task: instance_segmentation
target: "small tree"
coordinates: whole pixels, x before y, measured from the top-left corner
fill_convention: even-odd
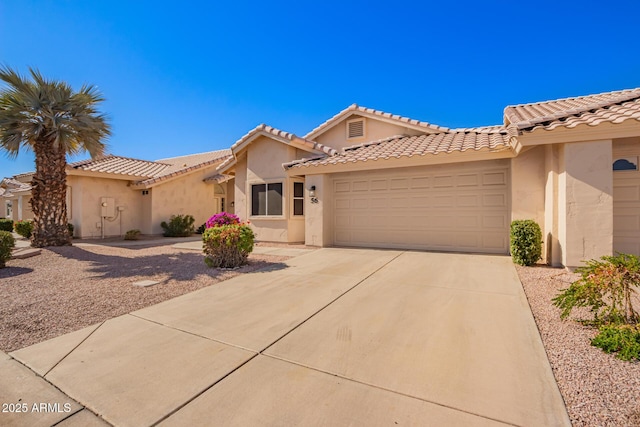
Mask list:
[[[0,91],[0,147],[13,157],[17,156],[21,147],[32,150],[35,155],[35,173],[31,182],[32,190],[31,204],[34,217],[34,225],[32,245],[36,247],[70,245],[71,240],[67,226],[66,186],[66,155],[87,151],[94,157],[102,154],[105,147],[103,140],[110,135],[110,128],[104,116],[95,107],[104,100],[95,87],[86,85],[76,92],[65,82],[45,79],[37,69],[30,69],[31,79],[25,78],[10,68],[4,67],[0,69],[0,80],[5,81],[6,87]]]

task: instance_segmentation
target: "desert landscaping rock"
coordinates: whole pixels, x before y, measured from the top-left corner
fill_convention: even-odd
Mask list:
[[[539,330],[558,385],[565,402],[573,426],[640,426],[640,363],[621,361],[597,348],[590,345],[590,340],[596,335],[597,331],[572,320],[561,321],[560,310],[552,305],[551,299],[580,276],[564,270],[539,265],[534,267],[516,267]],[[587,317],[587,311],[577,311],[572,319]]]

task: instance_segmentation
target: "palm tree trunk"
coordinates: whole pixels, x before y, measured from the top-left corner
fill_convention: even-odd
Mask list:
[[[37,247],[72,245],[67,226],[66,187],[66,154],[60,147],[56,148],[52,140],[43,139],[37,141],[34,146],[36,169],[32,182],[32,193],[31,204],[34,216],[34,226],[32,240],[32,246]]]

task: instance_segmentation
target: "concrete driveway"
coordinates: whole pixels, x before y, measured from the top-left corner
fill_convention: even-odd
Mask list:
[[[119,426],[248,425],[527,425],[534,426],[571,425],[516,272],[509,257],[377,250],[326,248],[288,260],[286,268],[246,274],[178,298],[10,354],[87,409],[65,419],[66,425],[108,422]]]

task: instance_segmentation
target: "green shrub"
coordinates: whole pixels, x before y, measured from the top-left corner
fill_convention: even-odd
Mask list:
[[[633,297],[640,283],[640,258],[634,255],[624,254],[618,254],[614,256],[601,256],[601,261],[593,260],[588,261],[585,266],[575,270],[581,274],[581,278],[573,283],[553,299],[554,305],[562,309],[561,318],[566,318],[575,307],[588,307],[594,318],[588,322],[598,326],[608,324],[634,324],[640,321],[640,316],[634,309],[632,302]]]
[[[203,250],[205,254],[205,262],[209,267],[226,268],[234,268],[243,265],[246,261],[249,254],[253,249],[255,237],[253,231],[248,225],[238,224],[213,227],[206,229],[203,235]]]
[[[531,266],[541,259],[542,243],[541,230],[538,224],[532,220],[516,220],[511,222],[510,231],[510,251],[514,262],[520,265]]]
[[[602,349],[607,353],[611,353],[615,352],[617,358],[628,361],[635,359],[640,360],[640,327],[628,325],[607,325],[601,327],[599,333],[595,338],[591,340],[591,344]]]
[[[69,234],[69,235],[72,239],[74,235],[74,225],[72,223],[68,223],[67,226]]]
[[[170,218],[169,223],[162,221],[161,226],[164,230],[163,236],[167,237],[187,237],[193,234],[195,230],[193,225],[195,221],[194,217],[190,215],[172,215]]]
[[[0,233],[0,268],[4,268],[6,261],[10,259],[12,255],[12,250],[15,245],[15,240],[13,236],[10,232],[2,230]]]
[[[13,221],[14,220],[1,218],[0,221],[0,231],[5,231],[12,232],[13,230],[14,224],[13,226]]]
[[[15,224],[15,231],[20,235],[25,238],[30,238],[32,234],[33,230],[33,222],[30,220],[20,220],[22,221],[17,221]]]
[[[129,230],[125,233],[124,240],[138,240],[141,233],[141,231],[137,229],[131,229],[133,230]]]

